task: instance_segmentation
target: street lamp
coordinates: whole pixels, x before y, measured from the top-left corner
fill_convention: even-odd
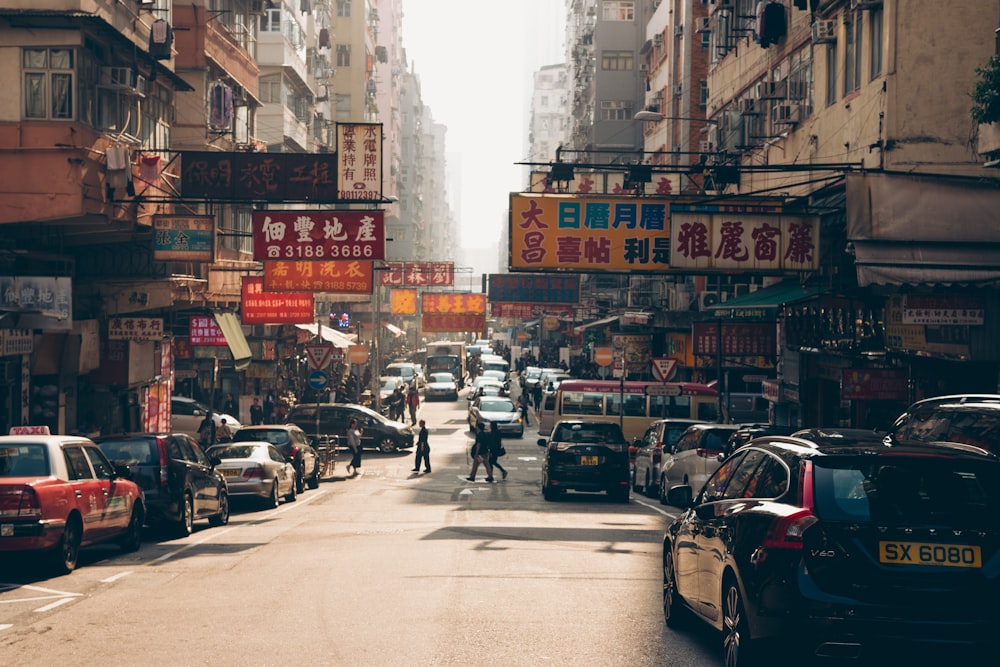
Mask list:
[[[658,112],[647,110],[642,110],[633,115],[633,120],[644,121],[657,122],[665,120],[670,120],[696,122],[701,122],[710,125],[718,125],[718,121],[711,119],[697,117],[669,116]]]

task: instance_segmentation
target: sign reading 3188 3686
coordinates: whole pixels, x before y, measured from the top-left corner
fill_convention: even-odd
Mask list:
[[[307,211],[266,211],[253,213],[254,259],[261,261],[270,260],[321,261],[344,260],[381,260],[385,258],[385,235],[384,212],[380,210],[350,211]]]

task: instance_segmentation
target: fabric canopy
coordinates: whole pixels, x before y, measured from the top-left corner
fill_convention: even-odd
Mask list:
[[[249,366],[252,355],[250,348],[239,321],[236,315],[230,312],[214,311],[213,315],[226,340],[228,346],[233,356],[235,370],[240,371],[246,370]]]
[[[351,347],[354,343],[353,338],[341,333],[335,329],[326,326],[320,325],[322,339],[332,344],[336,347],[344,349]],[[313,335],[317,335],[317,324],[296,324],[297,328],[307,331]]]
[[[384,323],[384,327],[386,328],[397,337],[405,334],[404,330],[390,323]]]
[[[791,280],[778,283],[730,300],[711,306],[707,309],[713,318],[720,319],[765,320],[775,320],[779,309],[783,305],[796,302],[816,295],[822,292],[823,288],[813,287],[802,287],[797,281]]]
[[[574,328],[574,333],[579,334],[592,327],[608,325],[619,320],[619,315],[614,315],[608,317],[587,323]]]

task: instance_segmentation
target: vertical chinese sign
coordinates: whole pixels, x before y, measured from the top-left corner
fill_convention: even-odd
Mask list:
[[[337,123],[338,200],[382,201],[382,124],[349,124]]]

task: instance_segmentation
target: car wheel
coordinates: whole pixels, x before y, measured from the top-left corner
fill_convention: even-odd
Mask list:
[[[307,485],[309,489],[317,489],[320,484],[320,472],[319,467],[317,461],[317,465],[312,474],[307,481]]]
[[[182,499],[180,509],[181,513],[178,521],[175,527],[178,536],[183,537],[190,536],[193,532],[193,502],[190,494],[185,493]]]
[[[385,436],[379,441],[378,446],[378,450],[383,453],[392,453],[397,451],[397,446],[390,436]]]
[[[557,492],[548,484],[544,484],[542,490],[543,498],[548,501],[554,501],[557,497]]]
[[[290,487],[289,493],[285,494],[284,498],[286,502],[293,502],[297,499],[296,485],[293,483]],[[274,483],[277,485],[277,482]]]
[[[143,523],[143,514],[141,505],[134,503],[126,531],[120,542],[121,550],[125,552],[135,552],[141,547],[141,534]]]
[[[230,510],[229,506],[228,495],[225,491],[220,494],[219,508],[219,512],[216,514],[209,517],[209,524],[214,527],[222,526],[228,524],[230,516]]]
[[[664,543],[663,560],[663,611],[665,624],[672,628],[678,628],[682,621],[685,609],[677,592],[676,575],[674,568],[672,552],[668,543]]]
[[[51,553],[51,560],[54,571],[59,574],[67,574],[73,571],[77,565],[82,537],[82,525],[79,518],[74,515],[68,519],[59,542]]]
[[[659,500],[661,505],[667,505],[667,493],[668,489],[667,484],[665,478],[661,476],[659,484]]]
[[[269,496],[265,501],[264,507],[267,509],[277,508],[280,503],[278,481],[275,477]],[[293,483],[293,489],[294,487],[294,481]]]
[[[610,498],[617,502],[628,503],[630,499],[629,489],[626,485],[625,487],[612,489],[607,492]]]
[[[744,606],[738,585],[733,577],[728,576],[723,586],[723,598],[722,602],[723,620],[722,635],[724,658],[724,664],[728,667],[746,667],[753,664],[752,646]]]

